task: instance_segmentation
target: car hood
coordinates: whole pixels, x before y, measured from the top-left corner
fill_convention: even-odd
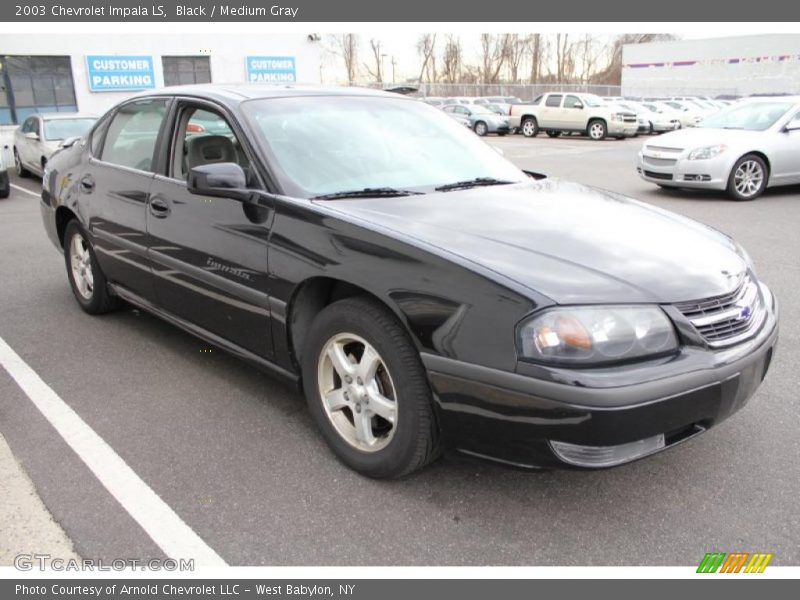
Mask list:
[[[729,292],[747,266],[730,238],[708,226],[613,193],[555,179],[406,197],[324,201],[325,206],[355,218],[420,241],[477,264],[560,303],[617,302],[672,302],[705,298]]]
[[[657,139],[649,140],[645,145],[672,147],[686,149],[691,149],[703,146],[722,144],[733,145],[745,141],[752,144],[754,140],[763,136],[764,132],[733,129],[726,129],[695,127],[675,131],[660,135]]]

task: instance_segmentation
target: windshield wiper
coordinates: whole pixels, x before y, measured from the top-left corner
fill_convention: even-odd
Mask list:
[[[407,190],[397,189],[389,187],[379,187],[375,188],[366,188],[355,190],[343,191],[320,195],[312,197],[311,200],[329,200],[349,198],[389,197],[398,197],[424,194],[422,192]]]
[[[511,181],[502,180],[491,177],[480,177],[469,180],[460,181],[439,186],[434,189],[437,191],[445,191],[482,186],[503,185],[515,183]]]

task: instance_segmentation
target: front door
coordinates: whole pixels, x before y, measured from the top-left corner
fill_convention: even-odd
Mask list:
[[[236,162],[248,173],[249,187],[260,188],[261,184],[251,165],[251,154],[222,112],[209,105],[178,101],[173,120],[171,149],[164,172],[155,177],[147,209],[147,228],[149,236],[149,255],[152,261],[159,305],[180,319],[261,357],[269,358],[272,354],[267,265],[269,227],[273,212],[271,207],[232,199],[195,195],[187,190],[187,178],[191,168],[211,163]]]

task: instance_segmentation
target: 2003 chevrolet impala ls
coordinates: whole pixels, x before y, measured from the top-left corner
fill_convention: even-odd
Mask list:
[[[69,281],[79,305],[91,315],[111,311],[120,299],[144,309],[224,349],[302,385],[314,421],[336,455],[351,468],[372,477],[398,477],[423,466],[447,448],[517,466],[597,468],[626,463],[685,441],[730,416],[746,403],[766,374],[778,335],[776,298],[756,277],[746,251],[727,236],[704,225],[613,193],[523,172],[443,113],[418,101],[381,92],[290,87],[189,86],[158,91],[124,101],[103,116],[85,138],[71,142],[48,162],[43,184],[42,214],[49,237],[64,254]]]

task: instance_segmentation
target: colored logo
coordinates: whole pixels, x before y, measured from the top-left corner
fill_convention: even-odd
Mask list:
[[[695,572],[699,573],[763,573],[773,556],[771,553],[719,553],[706,553]]]

